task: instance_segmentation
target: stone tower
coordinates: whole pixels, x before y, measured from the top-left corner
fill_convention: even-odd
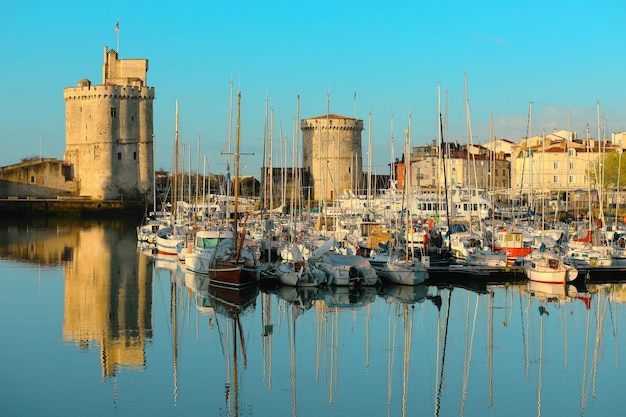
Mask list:
[[[334,114],[330,114],[302,120],[300,126],[303,133],[302,146],[303,169],[309,173],[312,179],[314,189],[313,198],[318,201],[331,200],[348,189],[357,190],[361,189],[362,175],[362,152],[361,133],[363,129],[363,121]]]
[[[66,104],[66,147],[64,157],[66,164],[71,164],[71,177],[78,182],[79,195],[99,199],[116,199],[135,200],[152,199],[154,167],[153,154],[153,112],[154,88],[147,86],[148,59],[118,59],[117,51],[105,49],[101,85],[93,85],[86,79],[79,81],[76,87],[64,88],[64,97]]]

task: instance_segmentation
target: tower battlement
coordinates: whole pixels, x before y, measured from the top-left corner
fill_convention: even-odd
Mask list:
[[[328,130],[356,130],[360,133],[363,129],[363,120],[350,118],[332,114],[334,115],[325,115],[302,120],[300,123],[301,131],[317,129]]]
[[[154,87],[142,86],[130,86],[108,85],[94,85],[90,84],[85,86],[81,80],[76,87],[69,87],[64,89],[64,97],[65,101],[72,100],[97,99],[115,99],[119,100],[130,99],[141,99],[150,100],[155,98],[155,92]]]

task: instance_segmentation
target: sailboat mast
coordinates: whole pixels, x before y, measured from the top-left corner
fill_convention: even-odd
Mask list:
[[[296,118],[294,140],[292,163],[293,168],[295,171],[292,176],[292,180],[295,184],[295,192],[291,199],[296,202],[295,206],[302,209],[303,205],[301,199],[301,187],[302,183],[301,178],[299,167],[300,164],[298,160],[299,158],[299,154],[298,152],[300,144],[299,133],[300,129],[298,128],[300,121],[300,95],[297,95],[297,99]]]
[[[268,146],[268,100],[266,97],[265,106],[265,118],[264,129],[263,166],[264,171],[261,177],[261,212],[267,212],[268,206],[267,208],[268,197],[267,186],[268,188],[267,179],[268,175],[269,175],[267,150]]]
[[[391,183],[393,183],[396,178],[396,167],[394,159],[394,140],[393,129],[394,125],[393,120],[393,114],[391,114],[390,121],[390,136],[391,152],[391,156],[390,160],[392,169],[391,172]]]
[[[235,144],[234,167],[234,220],[233,224],[234,232],[233,234],[234,238],[234,242],[235,248],[238,244],[237,239],[238,205],[239,191],[239,159],[240,123],[240,112],[241,92],[239,91],[237,95],[237,110],[236,127]]]
[[[409,207],[410,179],[410,159],[409,155],[410,149],[411,121],[411,113],[409,113],[408,120],[408,128],[406,132],[405,147],[404,153],[405,155],[405,162],[404,166],[405,170],[404,181],[403,204],[403,222],[405,230],[405,242],[407,242],[407,246],[405,249],[405,261],[408,261],[408,250],[409,234],[412,233],[413,228],[411,223],[409,211]]]
[[[368,112],[368,176],[367,193],[367,197],[368,205],[371,204],[371,200],[372,196],[371,194],[372,190],[371,182],[372,178],[371,171],[372,173],[372,150],[371,133],[372,129],[371,120],[372,122],[371,116],[371,112]]]
[[[175,133],[174,156],[175,156],[174,169],[173,183],[172,192],[172,212],[174,223],[174,225],[176,220],[177,214],[177,191],[178,185],[177,181],[178,169],[178,136],[179,104],[178,100],[176,100],[175,105],[176,114],[175,123]]]

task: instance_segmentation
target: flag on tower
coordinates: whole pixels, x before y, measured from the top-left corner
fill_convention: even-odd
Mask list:
[[[119,18],[115,26],[115,32],[119,32]]]

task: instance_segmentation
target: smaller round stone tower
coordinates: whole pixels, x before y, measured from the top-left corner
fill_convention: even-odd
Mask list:
[[[359,190],[362,186],[362,148],[361,133],[363,129],[363,120],[355,119],[333,114],[329,114],[308,119],[301,120],[300,126],[303,133],[302,146],[302,154],[303,168],[310,174],[313,184],[313,198],[318,201],[331,200],[340,195],[346,190]]]

